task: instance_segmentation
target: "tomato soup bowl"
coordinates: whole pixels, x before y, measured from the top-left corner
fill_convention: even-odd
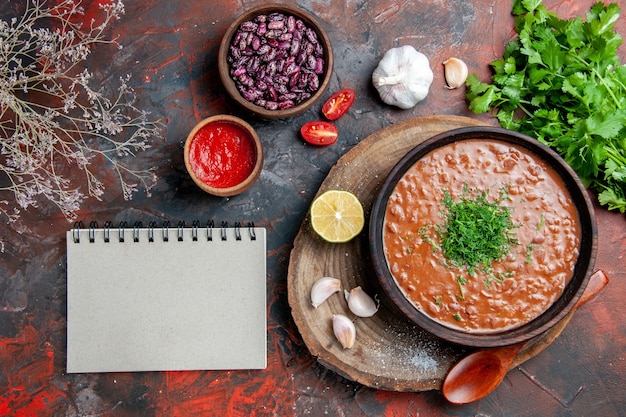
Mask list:
[[[369,229],[369,245],[372,264],[385,301],[400,314],[437,337],[454,344],[470,347],[495,347],[526,341],[548,330],[568,314],[585,289],[593,269],[597,250],[597,231],[592,203],[581,181],[567,163],[551,149],[530,137],[496,127],[467,127],[442,133],[423,142],[407,153],[392,169],[384,181],[372,207]],[[496,209],[505,207],[511,221],[507,236],[512,237],[509,252],[494,263],[492,269],[477,266],[470,270],[466,264],[452,262],[446,256],[454,252],[455,245],[446,246],[444,242],[452,236],[453,208],[456,215],[469,207],[462,201]],[[492,178],[479,170],[475,175],[471,166],[478,166],[503,175]],[[480,191],[487,193],[494,191],[498,198],[480,200]],[[540,189],[553,181],[558,189],[548,192]],[[564,212],[561,218],[557,208],[562,202]],[[537,311],[527,317],[522,316],[533,309]],[[542,212],[534,220],[534,211]],[[429,217],[431,223],[419,223]]]
[[[227,115],[215,115],[202,120],[192,129],[187,138],[184,147],[184,160],[185,166],[190,176],[196,185],[209,194],[221,197],[229,197],[242,193],[250,188],[258,178],[261,172],[264,158],[262,144],[254,129],[246,122],[238,117]]]
[[[223,35],[218,54],[218,69],[221,80],[229,96],[241,107],[253,115],[268,119],[285,119],[305,112],[318,102],[326,90],[331,80],[334,60],[332,46],[328,35],[316,19],[308,12],[298,7],[282,4],[265,4],[246,11],[234,20]],[[269,22],[272,15],[285,16],[290,22]],[[247,29],[242,37],[242,27]],[[267,21],[258,22],[261,17]],[[318,48],[313,52],[313,44]],[[298,23],[294,29],[294,22]],[[316,69],[316,56],[318,60]]]

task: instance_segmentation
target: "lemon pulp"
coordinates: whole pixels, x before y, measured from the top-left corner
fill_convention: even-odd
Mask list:
[[[362,205],[356,196],[349,191],[339,190],[329,190],[317,197],[313,202],[311,208],[311,222],[313,230],[325,240],[329,242],[337,243],[346,242],[352,239],[360,233],[364,225],[364,213]]]

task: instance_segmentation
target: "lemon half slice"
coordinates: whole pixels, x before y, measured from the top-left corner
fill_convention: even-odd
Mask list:
[[[362,205],[356,196],[350,192],[342,190],[328,190],[316,198],[311,205],[311,221],[313,230],[321,236],[326,241],[335,243],[348,242],[360,233],[364,225],[364,213]]]

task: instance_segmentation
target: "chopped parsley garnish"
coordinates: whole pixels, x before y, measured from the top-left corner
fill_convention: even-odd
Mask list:
[[[532,253],[534,249],[534,245],[533,243],[529,243],[526,247],[526,264],[528,264],[532,262]]]
[[[460,299],[463,300],[465,299],[465,294],[463,286],[464,285],[467,283],[467,279],[462,276],[458,276],[456,280],[459,286],[460,292]]]
[[[537,231],[540,231],[543,226],[544,226],[545,222],[545,217],[542,213],[541,218],[537,226]]]
[[[446,210],[444,224],[439,229],[443,254],[453,265],[461,268],[466,267],[471,276],[477,267],[489,269],[494,261],[498,260],[507,254],[512,246],[518,244],[515,234],[513,230],[516,226],[511,219],[510,208],[488,200],[486,191],[478,192],[475,198],[467,195],[471,193],[467,189],[465,194],[460,197],[460,201],[455,202],[448,191],[444,193],[444,203]]]

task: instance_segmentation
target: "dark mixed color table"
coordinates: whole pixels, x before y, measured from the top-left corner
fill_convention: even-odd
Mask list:
[[[343,87],[353,88],[358,96],[350,112],[336,122],[340,134],[338,142],[328,147],[313,147],[302,142],[298,130],[304,122],[321,118],[319,105],[299,116],[287,120],[265,121],[244,114],[226,95],[218,75],[216,61],[220,40],[230,22],[244,10],[262,3],[257,1],[186,1],[146,0],[126,2],[126,15],[111,28],[123,49],[100,46],[87,62],[97,82],[106,85],[129,73],[138,95],[138,106],[165,121],[162,139],[156,140],[148,151],[137,155],[136,164],[156,167],[159,180],[150,197],[140,192],[127,202],[111,177],[102,169],[108,190],[102,201],[92,200],[79,212],[79,219],[118,222],[182,221],[251,221],[268,229],[267,258],[268,367],[264,370],[85,374],[65,374],[66,300],[65,231],[73,225],[51,206],[23,213],[20,222],[0,225],[4,251],[0,256],[0,409],[3,414],[19,416],[301,416],[626,416],[626,321],[623,316],[626,287],[626,220],[624,215],[596,207],[599,241],[596,268],[604,270],[611,280],[603,292],[577,312],[560,336],[544,351],[511,371],[498,389],[484,400],[464,406],[452,406],[437,391],[401,392],[377,390],[346,379],[320,365],[308,351],[292,319],[287,297],[287,274],[292,245],[314,195],[336,161],[364,139],[382,128],[420,116],[451,115],[470,117],[487,124],[497,124],[488,116],[469,113],[462,89],[446,90],[442,62],[453,55],[460,58],[485,81],[489,76],[488,63],[501,55],[505,44],[514,34],[509,1],[465,1],[437,0],[397,2],[388,0],[343,2],[299,1],[299,6],[315,14],[329,34],[335,53],[335,68],[328,94]],[[265,163],[259,180],[251,190],[231,198],[210,197],[195,186],[185,171],[182,149],[187,132],[201,119],[221,112],[245,118],[256,128],[265,148]],[[370,82],[371,73],[387,48],[409,43],[429,57],[435,78],[428,98],[410,110],[398,110],[382,103]],[[586,14],[593,0],[545,0],[546,5],[563,17]],[[24,0],[13,0],[0,4],[0,16],[8,19]],[[97,13],[97,1],[84,1],[88,12]],[[626,37],[626,19],[621,18],[616,29]],[[626,59],[626,48],[620,48],[622,60]]]

